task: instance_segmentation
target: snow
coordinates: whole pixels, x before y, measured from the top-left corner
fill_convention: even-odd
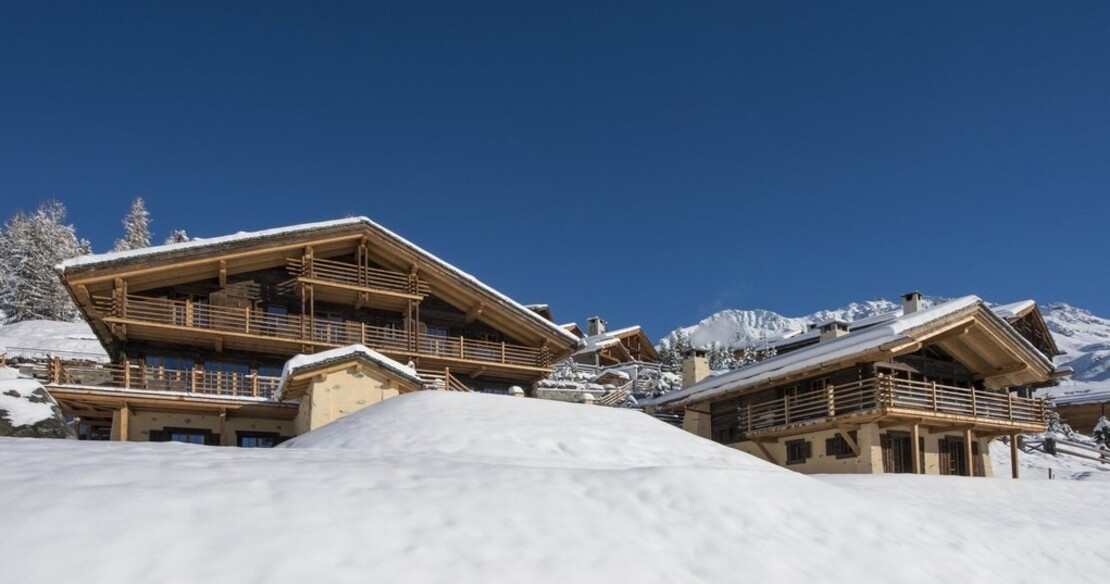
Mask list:
[[[1032,300],[1026,300],[1009,304],[993,306],[992,309],[996,314],[1005,319],[1011,319],[1035,306],[1035,302]]]
[[[15,427],[32,425],[41,421],[53,417],[52,403],[37,403],[27,400],[35,391],[43,389],[42,385],[37,380],[22,375],[12,368],[0,366],[0,414],[7,418],[11,426]]]
[[[88,324],[84,322],[67,322],[44,320],[29,320],[0,326],[0,346],[6,346],[8,359],[19,357],[31,359],[45,358],[54,355],[71,360],[85,360],[105,363],[109,361],[109,357]]]
[[[1110,485],[1098,482],[1024,481],[908,476],[803,476],[696,437],[634,411],[521,398],[444,392],[415,392],[372,406],[270,451],[184,445],[0,439],[0,512],[7,536],[0,552],[5,581],[161,582],[412,582],[646,583],[825,582],[885,583],[1089,581],[1110,566],[1110,552],[1103,543],[1110,507],[1090,503],[1110,497]]]
[[[423,381],[418,375],[415,370],[361,344],[357,344],[310,354],[300,354],[293,357],[285,363],[277,392],[274,399],[280,401],[289,377],[302,370],[311,369],[329,362],[346,360],[355,357],[362,357],[389,370],[393,373],[418,385],[423,385]]]

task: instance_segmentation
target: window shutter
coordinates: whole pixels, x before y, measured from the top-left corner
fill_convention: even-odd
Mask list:
[[[812,441],[806,441],[804,445],[804,458],[808,459],[808,458],[812,457]]]

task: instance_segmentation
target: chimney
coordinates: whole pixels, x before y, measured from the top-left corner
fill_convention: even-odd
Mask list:
[[[849,334],[849,323],[842,320],[832,320],[817,325],[820,329],[820,336],[819,341],[822,342],[843,336]]]
[[[922,308],[922,294],[918,291],[912,291],[902,295],[902,307],[903,315],[914,313]]]
[[[599,316],[589,317],[587,321],[588,330],[587,331],[588,336],[594,336],[602,334],[606,332],[606,321],[602,320]]]
[[[691,348],[684,356],[682,363],[682,372],[683,388],[689,387],[705,378],[709,376],[709,365],[706,351]]]

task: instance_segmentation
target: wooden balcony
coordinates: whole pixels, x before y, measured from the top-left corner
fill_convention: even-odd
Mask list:
[[[280,382],[280,377],[204,370],[199,368],[181,370],[149,367],[138,364],[123,365],[119,364],[77,364],[53,360],[49,367],[50,387],[110,388],[128,390],[175,392],[201,396],[216,396],[271,399]]]
[[[803,426],[826,426],[875,420],[880,418],[892,420],[905,419],[938,425],[969,425],[989,430],[1043,431],[1047,407],[1044,400],[1015,397],[1011,394],[947,386],[934,383],[913,381],[882,376],[826,388],[813,392],[739,407],[740,428],[745,436],[755,438],[787,434]]]
[[[361,308],[365,306],[393,310],[403,310],[409,301],[421,301],[430,291],[429,285],[414,276],[341,262],[318,259],[305,260],[299,259],[288,259],[288,270],[300,283],[312,285],[314,300],[351,305]]]
[[[294,315],[264,313],[250,308],[223,307],[191,302],[133,296],[95,299],[97,309],[103,314],[104,321],[114,327],[118,336],[210,347],[216,344],[221,347],[291,355],[303,351],[305,347],[324,349],[356,344],[362,344],[401,359],[420,358],[422,366],[453,366],[457,371],[476,370],[489,366],[545,372],[550,368],[550,358],[546,350],[508,343],[483,341],[464,337],[451,337],[410,333],[401,328],[374,326],[359,322],[316,319]]]

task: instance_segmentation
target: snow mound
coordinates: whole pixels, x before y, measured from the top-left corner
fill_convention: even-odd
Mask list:
[[[770,473],[794,474],[730,448],[703,439],[659,421],[639,411],[534,399],[523,399],[489,394],[427,391],[406,394],[380,402],[280,445],[285,448],[360,450],[371,455],[432,455],[472,461],[512,461],[529,466],[623,469],[666,466],[715,468],[752,469]]]
[[[54,415],[52,404],[48,401],[31,401],[36,392],[44,392],[43,386],[37,380],[19,374],[16,370],[6,367],[0,367],[0,418],[5,418],[12,427],[30,426],[50,418]]]

